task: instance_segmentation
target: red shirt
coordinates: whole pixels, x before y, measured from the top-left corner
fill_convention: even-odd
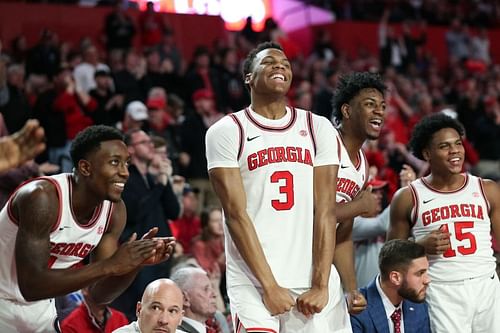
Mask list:
[[[197,216],[187,217],[183,215],[180,219],[174,220],[170,222],[170,228],[173,235],[176,239],[182,246],[185,254],[191,254],[191,243],[194,237],[198,236],[201,231],[201,225],[200,218]]]
[[[88,333],[110,333],[119,328],[128,324],[128,320],[124,314],[117,310],[107,307],[107,319],[104,328],[99,327],[94,321],[87,307],[83,301],[79,306],[72,311],[61,323],[61,328],[63,333],[79,333],[83,332]]]

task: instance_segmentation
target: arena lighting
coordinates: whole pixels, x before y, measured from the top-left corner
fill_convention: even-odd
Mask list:
[[[210,15],[219,16],[225,21],[225,25],[228,30],[237,31],[241,30],[246,24],[247,17],[252,17],[252,27],[254,31],[263,31],[265,20],[272,16],[271,4],[272,0],[150,0],[154,5],[156,11],[162,12],[183,14]],[[141,10],[145,10],[148,0],[135,0]]]

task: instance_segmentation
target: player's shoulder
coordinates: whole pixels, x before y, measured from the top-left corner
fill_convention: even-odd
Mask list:
[[[206,134],[211,133],[225,133],[226,131],[237,130],[239,125],[237,124],[241,123],[240,116],[241,118],[241,112],[243,111],[239,111],[234,113],[226,115],[219,120],[211,126],[209,128]]]
[[[35,178],[24,183],[15,191],[17,198],[23,198],[27,197],[33,199],[38,197],[43,196],[50,198],[52,197],[57,198],[59,191],[60,193],[59,184],[54,179],[47,177],[42,177],[38,178]]]

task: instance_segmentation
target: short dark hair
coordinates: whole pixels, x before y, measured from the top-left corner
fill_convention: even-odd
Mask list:
[[[77,166],[79,161],[88,157],[89,154],[99,149],[101,142],[105,141],[116,140],[124,141],[123,134],[117,129],[113,127],[102,125],[94,125],[88,127],[77,134],[71,145],[70,154],[73,162],[73,166]]]
[[[339,123],[343,118],[341,110],[342,105],[347,104],[356,96],[358,95],[361,90],[368,88],[373,88],[377,90],[382,94],[384,94],[387,88],[379,74],[368,72],[354,72],[345,74],[340,77],[337,87],[332,98],[333,117]]]
[[[259,44],[252,50],[249,53],[244,61],[243,66],[243,78],[245,79],[246,75],[252,72],[252,65],[258,53],[266,49],[277,49],[283,51],[283,49],[279,43],[269,41],[268,42],[264,42]]]
[[[380,251],[379,256],[379,267],[382,279],[387,280],[390,272],[395,270],[403,272],[406,272],[412,261],[419,258],[426,256],[425,249],[423,246],[412,241],[400,239],[395,239],[386,242]]]
[[[140,129],[142,128],[135,128],[128,130],[124,135],[124,141],[127,146],[130,146],[132,143],[132,138],[133,134],[144,130]]]
[[[439,112],[434,114],[429,115],[421,119],[414,127],[409,143],[410,150],[418,159],[424,160],[422,152],[430,143],[435,132],[445,128],[451,128],[456,130],[461,137],[463,137],[465,133],[463,125],[457,120],[443,113]]]

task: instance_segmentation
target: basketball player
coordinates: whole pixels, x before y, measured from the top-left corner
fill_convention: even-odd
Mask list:
[[[228,293],[236,332],[350,332],[350,325],[338,275],[330,275],[334,247],[335,227],[335,193],[338,159],[335,130],[329,121],[306,111],[286,106],[286,96],[292,80],[291,65],[279,44],[268,42],[257,45],[244,62],[244,77],[251,93],[251,104],[248,108],[225,117],[211,127],[206,135],[209,176],[223,207],[225,216]]]
[[[430,163],[430,175],[411,182],[409,186],[401,189],[397,192],[391,204],[391,220],[388,238],[408,238],[411,234],[417,242],[425,246],[430,263],[429,272],[432,282],[429,287],[427,300],[428,304],[432,331],[437,333],[452,332],[500,332],[500,283],[496,274],[490,234],[492,228],[498,242],[500,238],[500,190],[496,182],[479,178],[462,172],[464,157],[464,148],[462,144],[463,128],[459,122],[449,116],[439,113],[422,119],[414,128],[410,144],[415,156]]]
[[[384,93],[386,88],[379,75],[367,72],[354,72],[341,77],[332,100],[334,121],[338,126],[338,143],[341,165],[338,172],[336,202],[337,200],[337,218],[338,222],[334,260],[335,267],[338,271],[347,295],[348,306],[350,314],[358,314],[366,308],[366,301],[357,288],[354,266],[352,231],[354,217],[361,215],[372,216],[378,213],[377,197],[371,191],[371,187],[365,189],[368,178],[368,164],[362,148],[363,143],[367,140],[374,140],[378,138],[384,121],[385,111],[385,104]]]
[[[71,154],[74,164],[74,173],[35,179],[24,184],[14,193],[0,213],[0,252],[3,258],[0,264],[0,332],[57,332],[58,326],[53,297],[71,292],[89,285],[90,296],[98,303],[108,303],[121,293],[130,283],[143,264],[154,264],[167,259],[172,251],[172,239],[154,238],[157,228],[150,230],[140,241],[135,234],[117,250],[118,239],[125,225],[125,207],[120,197],[128,177],[128,167],[129,155],[120,132],[110,127],[102,126],[92,126],[78,134],[72,143]],[[90,264],[79,268],[74,267],[90,254]]]

